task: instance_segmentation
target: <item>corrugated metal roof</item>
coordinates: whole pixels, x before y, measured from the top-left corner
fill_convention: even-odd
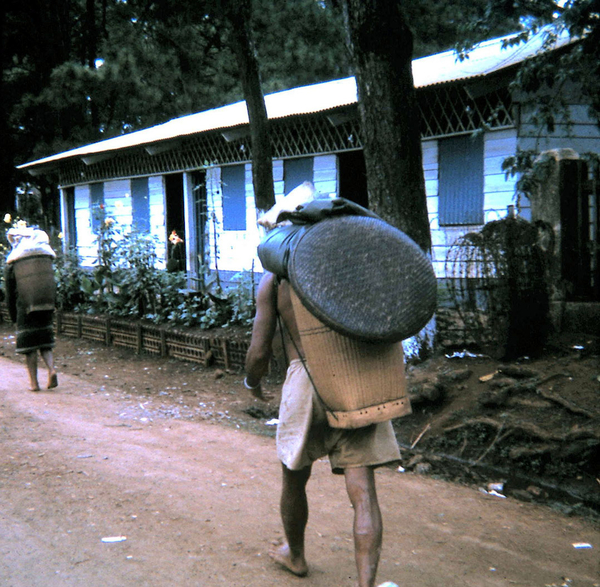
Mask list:
[[[426,87],[432,85],[465,80],[490,74],[520,63],[542,52],[550,29],[546,28],[531,38],[528,42],[510,47],[503,48],[503,43],[516,35],[511,35],[487,41],[482,43],[469,53],[467,58],[462,61],[458,59],[456,52],[452,50],[419,59],[413,61],[413,75],[415,87]],[[565,29],[559,32],[553,31],[557,36],[556,41],[552,48],[557,49],[575,41]]]
[[[452,50],[414,60],[412,66],[415,87],[419,88],[481,77],[519,63],[542,51],[547,32],[543,30],[525,43],[512,47],[502,48],[503,41],[511,36],[490,40],[483,43],[469,53],[469,57],[461,62],[458,58],[456,52]],[[190,115],[180,117],[159,125],[77,148],[18,166],[19,169],[26,169],[74,157],[83,157],[131,147],[140,146],[214,130],[229,128],[249,123],[245,101],[236,103]],[[269,119],[278,119],[298,115],[315,113],[357,103],[357,90],[354,76],[342,79],[305,86],[266,95],[265,103]],[[561,47],[573,41],[564,30],[558,37],[555,48]]]

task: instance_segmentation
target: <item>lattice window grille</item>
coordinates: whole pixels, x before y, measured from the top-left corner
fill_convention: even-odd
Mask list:
[[[220,131],[184,138],[174,149],[151,155],[142,147],[119,152],[112,158],[87,166],[81,160],[67,160],[59,165],[59,181],[62,186],[74,185],[106,180],[195,170],[218,165],[249,162],[252,158],[249,136],[229,142],[224,139]],[[462,86],[451,85],[418,90],[417,96],[421,117],[423,138],[432,138],[470,132],[483,128],[497,129],[516,126],[511,114],[511,100],[508,90],[494,91],[473,101]],[[277,159],[340,152],[359,149],[363,146],[360,125],[357,114],[342,124],[334,125],[327,118],[327,112],[320,115],[308,115],[272,121],[273,158]]]
[[[151,156],[142,148],[119,152],[112,158],[87,166],[81,160],[70,160],[63,163],[59,169],[61,186],[73,185],[109,179],[124,178],[194,170],[210,166],[251,161],[252,155],[248,137],[227,143],[220,133],[208,133],[187,139],[174,149]],[[277,159],[351,150],[362,147],[358,120],[353,119],[339,126],[332,125],[325,116],[319,117],[310,117],[306,116],[274,122],[272,134],[273,142],[273,156]]]
[[[496,129],[516,126],[511,114],[511,108],[512,104],[509,92],[505,90],[500,90],[491,92],[474,100],[470,98],[463,86],[453,85],[445,87],[424,89],[417,93],[418,104],[421,112],[422,128],[422,137],[430,138],[470,132],[484,128]]]
[[[358,119],[354,118],[343,124],[335,126],[325,117],[308,117],[299,117],[292,121],[286,121],[274,126],[272,137],[274,156],[278,158],[285,158],[297,156],[312,155],[356,149],[362,146]]]

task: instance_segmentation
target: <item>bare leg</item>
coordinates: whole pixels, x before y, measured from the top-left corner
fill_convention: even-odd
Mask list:
[[[374,473],[373,469],[368,467],[344,469],[346,488],[354,510],[354,532],[355,558],[357,567],[359,587],[374,587],[376,576],[381,550],[382,538],[382,520],[376,492]]]
[[[58,378],[54,366],[53,353],[51,349],[45,349],[41,351],[41,355],[46,365],[48,372],[48,379],[47,388],[49,389],[57,387],[58,383]]]
[[[304,544],[305,530],[308,519],[308,505],[306,493],[306,485],[310,477],[311,471],[310,466],[298,471],[292,471],[283,465],[283,477],[280,510],[286,538],[285,542],[274,546],[269,553],[270,557],[297,576],[304,576],[309,572],[304,552]]]
[[[33,351],[25,355],[27,368],[30,382],[30,387],[28,388],[32,391],[39,391],[39,385],[37,375],[37,351]]]

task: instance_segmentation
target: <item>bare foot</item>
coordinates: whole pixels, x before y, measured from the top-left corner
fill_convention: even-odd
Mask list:
[[[54,373],[50,375],[49,375],[47,388],[50,389],[54,388],[58,386],[58,380],[57,375],[58,374]]]
[[[39,385],[33,385],[33,384],[29,386],[29,390],[33,392],[41,391],[40,390]]]
[[[293,558],[289,546],[286,542],[279,542],[273,544],[269,551],[269,556],[276,562],[295,575],[302,577],[306,576],[308,572],[308,566],[303,556],[299,557]]]

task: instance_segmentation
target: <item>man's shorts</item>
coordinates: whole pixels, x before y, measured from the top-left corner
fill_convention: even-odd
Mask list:
[[[333,473],[341,474],[345,468],[369,466],[379,466],[400,460],[399,447],[390,421],[355,429],[338,429],[330,427],[327,421],[325,409],[313,386],[302,362],[297,359],[290,363],[282,392],[277,433],[277,455],[282,462],[289,470],[300,470],[310,465],[316,460],[328,455]]]

